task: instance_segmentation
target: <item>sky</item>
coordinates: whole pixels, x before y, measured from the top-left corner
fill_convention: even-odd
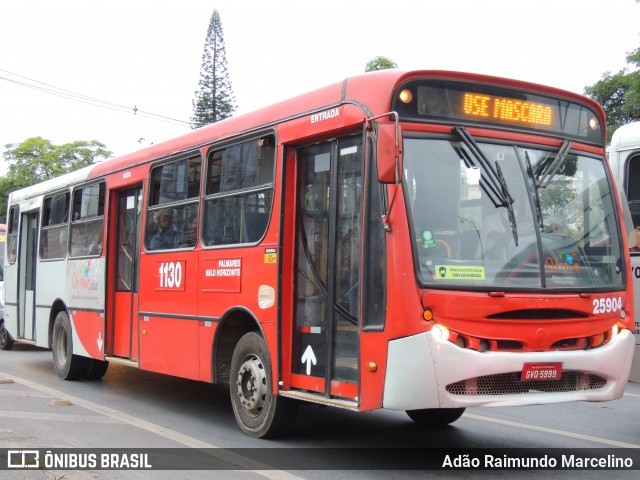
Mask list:
[[[626,66],[625,55],[640,46],[640,5],[633,0],[421,0],[365,1],[189,0],[162,2],[155,0],[111,0],[105,3],[82,0],[19,0],[0,3],[0,154],[7,144],[17,144],[37,135],[58,145],[79,140],[99,140],[117,156],[188,132],[208,25],[214,9],[220,12],[230,78],[239,115],[363,72],[367,62],[377,56],[390,58],[402,69],[442,69],[495,75],[544,84],[579,93],[602,78],[603,72],[617,72]],[[82,102],[67,98],[70,94],[82,95]],[[86,96],[99,101],[88,105]],[[0,173],[7,167],[0,159]],[[54,88],[58,95],[43,92]]]

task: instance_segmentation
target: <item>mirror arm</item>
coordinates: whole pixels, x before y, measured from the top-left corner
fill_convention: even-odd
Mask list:
[[[394,110],[383,114],[372,117],[365,117],[364,121],[365,125],[365,131],[370,132],[374,131],[374,120],[385,117],[393,117],[394,122],[395,138],[394,152],[395,162],[395,166],[394,170],[395,180],[394,185],[395,187],[393,195],[386,211],[381,218],[385,232],[391,232],[391,226],[389,221],[389,217],[393,208],[401,180],[400,163],[400,157],[402,153],[400,145],[400,133],[399,115]]]

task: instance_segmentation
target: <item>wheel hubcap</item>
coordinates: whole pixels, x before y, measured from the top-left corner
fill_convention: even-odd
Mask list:
[[[60,328],[57,332],[56,337],[56,344],[55,353],[59,364],[62,365],[66,362],[67,358],[67,337],[66,333],[64,329]]]
[[[236,382],[237,388],[237,394],[244,410],[250,415],[254,417],[260,415],[264,408],[267,396],[267,381],[265,369],[260,359],[255,356],[250,356],[245,359],[238,372],[238,377]]]

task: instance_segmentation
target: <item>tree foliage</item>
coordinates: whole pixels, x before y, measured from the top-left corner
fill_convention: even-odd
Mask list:
[[[365,69],[365,72],[369,72],[373,71],[389,69],[394,69],[398,68],[398,65],[390,59],[386,57],[382,56],[378,56],[368,62]]]
[[[0,178],[0,217],[5,218],[7,197],[12,191],[38,183],[111,157],[112,153],[106,149],[105,145],[97,141],[78,141],[58,146],[47,140],[40,137],[32,137],[19,144],[5,144],[6,151],[2,154],[8,166],[8,170],[5,176]]]
[[[585,87],[584,93],[602,106],[607,116],[608,142],[617,128],[630,122],[640,120],[640,47],[627,55],[626,59],[628,66],[614,74],[607,72],[603,74],[601,80],[590,86]]]
[[[191,119],[193,129],[231,117],[235,110],[235,101],[227,66],[226,51],[221,20],[218,10],[214,9],[208,29],[203,52],[199,83],[199,90],[195,92],[195,98],[193,102],[193,115]]]

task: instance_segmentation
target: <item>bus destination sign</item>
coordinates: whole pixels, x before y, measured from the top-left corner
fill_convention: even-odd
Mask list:
[[[400,85],[391,108],[398,113],[401,119],[411,121],[422,121],[453,124],[484,124],[492,126],[556,135],[564,138],[568,137],[598,145],[603,144],[603,131],[596,112],[586,104],[564,97],[560,98],[538,92],[497,85],[473,82],[433,79],[416,79]]]
[[[514,122],[533,125],[548,126],[552,125],[553,112],[551,106],[539,103],[503,97],[497,97],[489,95],[469,92],[465,92],[462,106],[464,114],[473,117],[488,118],[500,121]]]

